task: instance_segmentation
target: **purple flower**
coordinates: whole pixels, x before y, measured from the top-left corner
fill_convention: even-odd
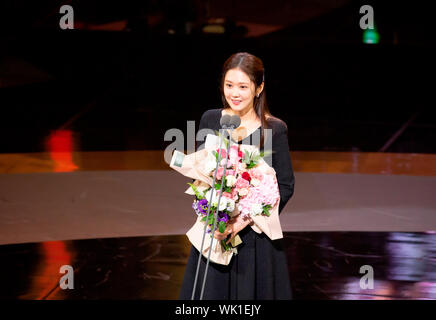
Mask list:
[[[205,199],[201,199],[203,200],[198,201],[198,209],[204,216],[207,212],[208,208],[207,203],[208,205],[208,201]]]
[[[218,217],[219,217],[219,221],[223,221],[223,222],[227,223],[229,219],[229,217],[226,213],[222,212],[219,212]]]

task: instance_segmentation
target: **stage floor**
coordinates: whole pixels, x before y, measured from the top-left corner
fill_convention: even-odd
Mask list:
[[[191,208],[191,197],[184,193],[190,180],[171,170],[163,160],[163,151],[97,152],[6,154],[0,155],[0,266],[2,287],[0,298],[15,299],[177,299],[191,243],[184,234],[194,222],[195,216]],[[295,194],[280,215],[284,234],[294,299],[436,299],[436,199],[433,195],[436,188],[435,155],[325,152],[292,152],[296,180]],[[74,271],[74,289],[62,290],[59,286],[62,265],[70,265]],[[360,268],[366,265],[374,269],[374,288],[362,289]]]
[[[49,241],[160,235],[183,235],[192,225],[196,216],[191,207],[193,198],[184,192],[192,180],[171,169],[165,162],[163,151],[93,152],[27,154],[0,154],[0,205],[0,244],[7,244]],[[436,230],[436,198],[433,193],[436,188],[436,155],[324,152],[293,152],[291,156],[294,164],[296,183],[294,195],[283,210],[280,217],[283,230],[288,232],[315,231],[359,231],[422,232]]]

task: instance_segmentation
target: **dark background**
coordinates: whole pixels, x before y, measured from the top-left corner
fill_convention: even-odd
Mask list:
[[[222,64],[233,52],[246,51],[261,57],[265,66],[265,88],[271,113],[288,123],[290,149],[304,151],[339,151],[436,153],[436,127],[434,93],[436,28],[430,1],[349,1],[345,0],[195,1],[7,1],[0,3],[0,135],[0,153],[31,152],[45,151],[47,136],[55,129],[71,130],[76,143],[75,148],[82,151],[164,149],[170,142],[164,142],[164,133],[171,128],[178,128],[186,132],[186,121],[195,119],[197,127],[202,113],[208,109],[222,107],[218,88]],[[378,44],[363,44],[359,8],[365,4],[372,5],[380,40]],[[61,30],[59,7],[68,3],[74,8],[75,30]],[[213,18],[224,18],[225,32],[220,34],[205,33],[202,28]],[[274,31],[248,36],[253,25],[261,31],[269,26],[275,26]],[[110,24],[121,21],[126,25],[120,28]],[[386,142],[397,133],[397,137],[386,146]]]

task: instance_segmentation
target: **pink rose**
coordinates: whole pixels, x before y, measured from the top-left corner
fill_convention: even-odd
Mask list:
[[[223,148],[219,149],[216,149],[216,151],[219,155],[220,152],[218,151],[221,150],[221,158],[225,158],[226,156],[226,150]]]
[[[249,172],[252,178],[259,179],[257,180],[262,181],[263,177],[263,173],[258,169],[256,168],[252,168],[254,169],[250,169]]]
[[[217,172],[216,179],[221,180],[224,172],[224,168],[223,167],[219,167]]]
[[[234,163],[231,159],[227,159],[227,168],[233,167]],[[226,162],[226,159],[222,159],[220,163],[221,166],[224,167]]]
[[[239,153],[238,146],[233,145],[230,149],[229,152],[229,158],[233,160],[234,162],[238,162],[240,157],[239,158]]]
[[[217,180],[221,180],[223,176],[224,172],[224,168],[223,167],[219,167],[218,170],[216,178]],[[231,169],[227,169],[226,172],[226,176],[230,175],[234,175],[235,173],[235,171]]]
[[[233,197],[231,193],[227,192],[223,192],[223,195],[222,196],[232,199]]]
[[[237,189],[244,188],[248,188],[249,186],[249,181],[246,180],[242,178],[238,178],[235,185]]]
[[[229,175],[235,175],[235,171],[231,169],[229,171],[229,168],[226,172],[226,176]]]
[[[238,199],[238,190],[237,188],[233,188],[231,194],[233,199],[236,200]]]

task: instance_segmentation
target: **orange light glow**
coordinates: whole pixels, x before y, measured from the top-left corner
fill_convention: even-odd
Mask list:
[[[41,242],[39,249],[40,258],[38,260],[38,264],[35,269],[34,276],[30,278],[31,282],[26,294],[19,297],[21,299],[30,299],[34,300],[51,299],[62,299],[63,295],[63,291],[60,287],[59,282],[64,274],[60,273],[60,268],[64,265],[69,265],[73,267],[73,261],[75,254],[69,250],[65,242],[60,241]]]
[[[72,158],[73,147],[72,130],[55,130],[49,136],[47,145],[49,150],[50,156],[54,163],[53,172],[69,172],[77,170],[78,166],[73,163],[73,156]]]

